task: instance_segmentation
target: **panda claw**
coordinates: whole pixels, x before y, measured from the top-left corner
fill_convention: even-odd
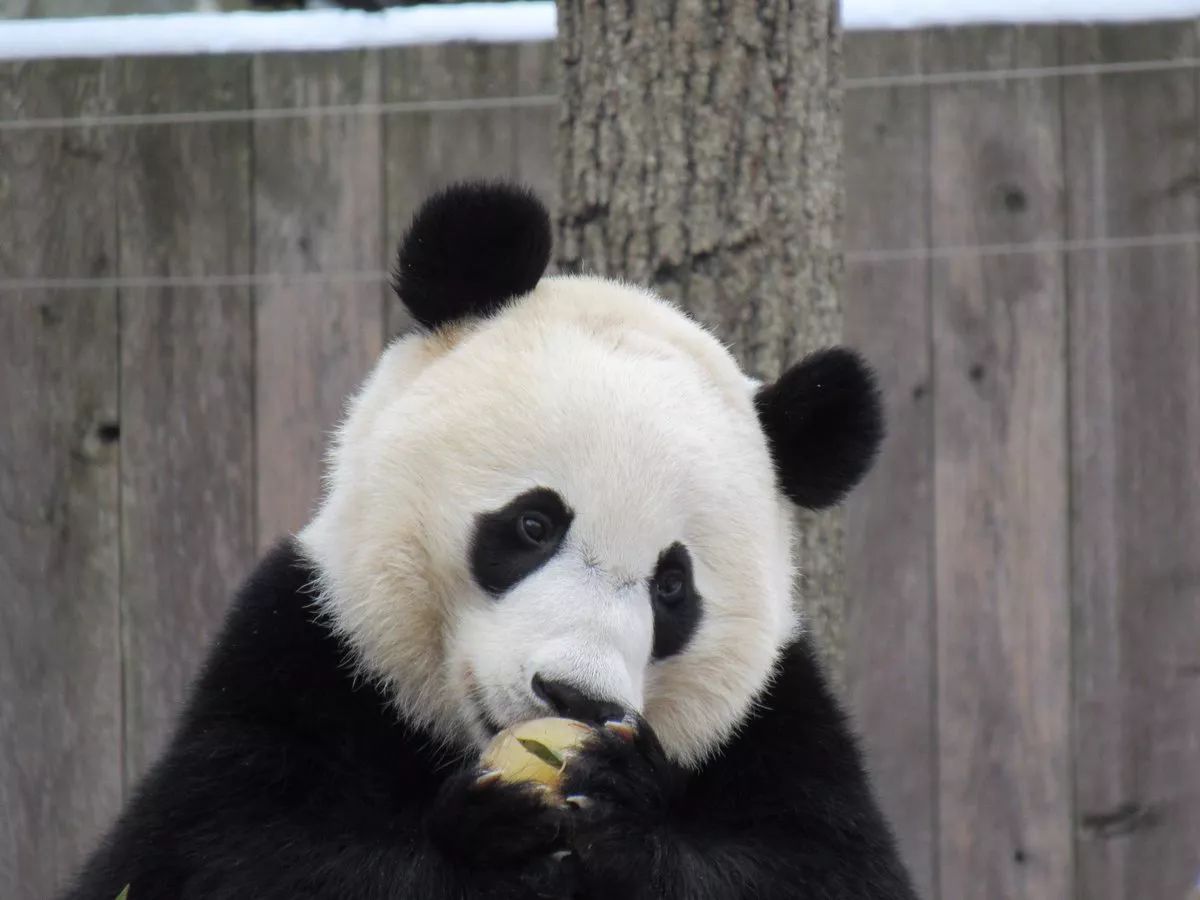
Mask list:
[[[584,810],[591,806],[592,802],[590,798],[583,795],[571,795],[564,798],[564,803],[573,808],[580,810]]]
[[[635,726],[627,721],[611,721],[604,724],[605,728],[617,735],[627,742],[632,742],[636,736],[636,730]]]
[[[565,849],[556,851],[551,854],[551,858],[556,861],[559,862],[572,855],[572,851],[567,849]]]
[[[502,775],[501,771],[489,770],[479,775],[476,779],[473,786],[478,789],[485,788],[495,784],[501,779]]]

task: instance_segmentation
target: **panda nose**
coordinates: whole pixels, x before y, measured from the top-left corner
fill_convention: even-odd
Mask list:
[[[622,719],[625,714],[624,707],[620,704],[591,697],[579,689],[564,682],[545,679],[539,674],[535,674],[532,679],[532,688],[534,693],[551,707],[558,716],[585,722],[599,724]]]

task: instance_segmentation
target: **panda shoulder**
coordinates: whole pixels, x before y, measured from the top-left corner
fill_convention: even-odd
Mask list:
[[[185,720],[219,715],[222,719],[301,720],[319,716],[323,708],[344,713],[347,698],[360,690],[347,663],[348,651],[323,617],[317,605],[317,571],[293,538],[278,543],[260,562],[236,594],[202,668],[185,713]]]

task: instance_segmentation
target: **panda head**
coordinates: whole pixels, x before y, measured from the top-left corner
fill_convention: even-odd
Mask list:
[[[792,599],[792,505],[820,508],[836,502],[866,472],[881,436],[880,408],[871,375],[855,355],[840,349],[814,354],[765,387],[743,373],[723,345],[684,314],[645,289],[592,277],[543,277],[550,253],[549,215],[528,192],[500,184],[470,184],[445,190],[420,208],[400,249],[394,287],[422,329],[389,347],[350,407],[334,448],[326,498],[300,540],[320,572],[322,610],[353,649],[362,671],[382,684],[405,717],[458,748],[482,745],[499,728],[548,713],[601,721],[631,709],[645,715],[672,759],[694,765],[718,747],[748,712],[797,627]]]

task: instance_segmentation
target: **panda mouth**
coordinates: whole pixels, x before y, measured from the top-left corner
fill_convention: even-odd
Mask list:
[[[476,719],[482,729],[485,733],[488,739],[494,738],[504,727],[496,721],[476,697],[473,703]]]
[[[468,700],[476,721],[489,740],[504,729],[488,711],[484,698],[484,691],[476,678],[473,669],[468,665],[465,672]]]
[[[502,726],[494,720],[491,716],[486,713],[482,713],[480,719],[481,723],[489,738],[493,737],[502,730]]]

